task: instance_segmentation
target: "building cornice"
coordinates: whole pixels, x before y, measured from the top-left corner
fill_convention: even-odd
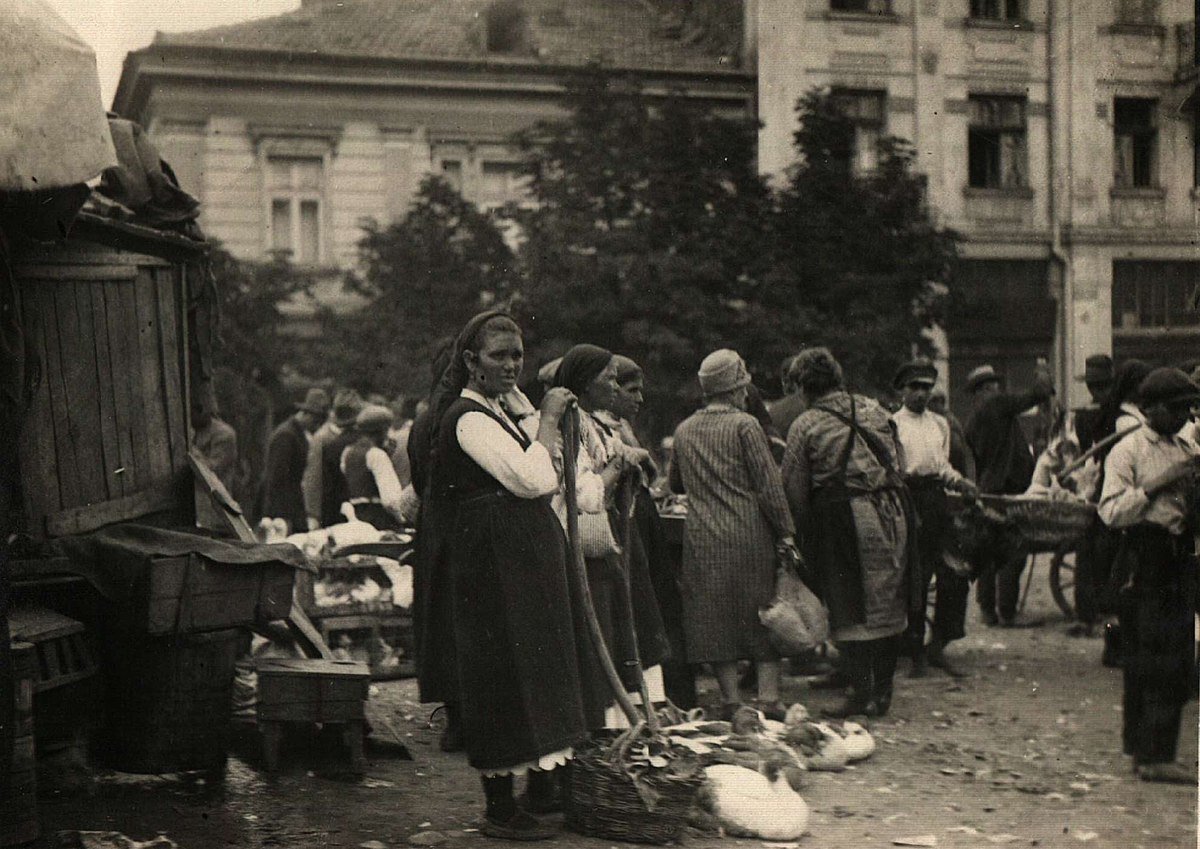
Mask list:
[[[349,85],[388,88],[418,87],[468,91],[487,90],[537,94],[560,93],[562,78],[585,71],[582,65],[533,62],[517,59],[488,58],[472,59],[433,57],[374,57],[332,52],[310,53],[252,48],[191,45],[156,44],[127,54],[112,109],[123,116],[134,117],[143,109],[150,92],[152,79],[192,79],[210,82],[301,83],[307,85]],[[742,70],[678,70],[657,68],[623,67],[612,69],[614,73],[636,75],[651,95],[664,95],[678,87],[697,97],[736,100],[754,96],[756,73]]]

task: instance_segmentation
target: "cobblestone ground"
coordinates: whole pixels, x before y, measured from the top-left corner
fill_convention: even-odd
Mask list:
[[[1148,784],[1135,780],[1120,747],[1120,672],[1100,666],[1100,639],[1071,639],[1046,589],[1045,564],[1040,564],[1023,617],[1027,626],[1010,629],[985,628],[972,616],[968,636],[950,651],[971,676],[957,681],[934,671],[926,679],[910,680],[903,660],[892,715],[872,726],[878,745],[874,757],[842,773],[810,773],[803,793],[813,812],[809,832],[798,845],[815,849],[861,849],[899,845],[934,845],[951,849],[985,849],[992,846],[1153,848],[1196,847],[1197,788]],[[164,832],[183,849],[218,847],[388,847],[414,844],[459,847],[493,843],[476,831],[482,807],[478,781],[461,756],[440,753],[427,706],[416,705],[413,681],[375,684],[369,706],[377,742],[404,741],[414,759],[402,760],[380,748],[372,753],[367,778],[357,781],[338,774],[337,759],[292,745],[280,776],[265,778],[252,755],[231,758],[224,784],[199,786],[173,781],[107,777],[92,797],[44,801],[42,807],[43,846],[59,845],[53,834],[61,829],[112,829],[142,841]],[[815,710],[834,701],[837,694],[809,690],[802,679],[790,678],[784,695]],[[1181,759],[1196,760],[1197,704],[1190,702],[1185,712]],[[689,834],[684,843],[700,849],[722,846],[759,846],[762,842]],[[611,843],[565,833],[547,846],[608,847]],[[701,679],[705,699],[716,702],[714,681]]]

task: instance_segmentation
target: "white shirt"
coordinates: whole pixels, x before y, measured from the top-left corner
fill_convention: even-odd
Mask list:
[[[903,407],[891,416],[896,426],[898,438],[903,454],[905,476],[935,476],[947,483],[960,481],[962,477],[950,464],[950,429],[946,418],[927,410],[919,414]]]
[[[462,450],[510,492],[521,498],[536,498],[555,493],[558,488],[558,477],[550,454],[540,442],[533,440],[529,448],[524,449],[514,436],[518,431],[516,425],[504,425],[482,412],[470,411],[459,417],[456,427],[456,436]],[[470,389],[463,389],[460,395],[494,411],[505,423],[510,421],[498,400],[488,398]]]
[[[1143,489],[1144,484],[1180,461],[1195,456],[1197,451],[1190,441],[1179,435],[1163,436],[1147,426],[1130,434],[1117,443],[1106,459],[1104,484],[1098,509],[1101,519],[1110,527],[1123,528],[1144,522],[1160,526],[1175,534],[1183,533],[1187,516],[1190,483],[1186,478],[1159,492],[1150,499]]]

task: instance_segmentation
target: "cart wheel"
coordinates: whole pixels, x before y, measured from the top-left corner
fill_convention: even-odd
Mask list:
[[[1051,561],[1049,577],[1052,596],[1060,609],[1069,619],[1073,619],[1075,615],[1073,603],[1073,590],[1076,578],[1074,564],[1066,562],[1065,558],[1071,551],[1064,549],[1055,552]]]

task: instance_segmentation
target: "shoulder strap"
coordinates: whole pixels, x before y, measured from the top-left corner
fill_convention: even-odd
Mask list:
[[[820,406],[816,408],[826,412],[843,422],[851,429],[843,454],[842,465],[843,471],[848,461],[855,436],[861,437],[868,448],[884,470],[890,474],[895,471],[892,465],[888,460],[888,452],[877,436],[861,427],[857,421],[855,400],[854,395],[850,393],[851,403],[851,416],[847,418],[844,414],[825,406]]]
[[[506,416],[502,417],[493,410],[470,399],[462,399],[467,409],[463,412],[481,412],[498,423],[501,427],[521,445],[522,449],[528,449],[532,443],[528,436],[513,422]]]

